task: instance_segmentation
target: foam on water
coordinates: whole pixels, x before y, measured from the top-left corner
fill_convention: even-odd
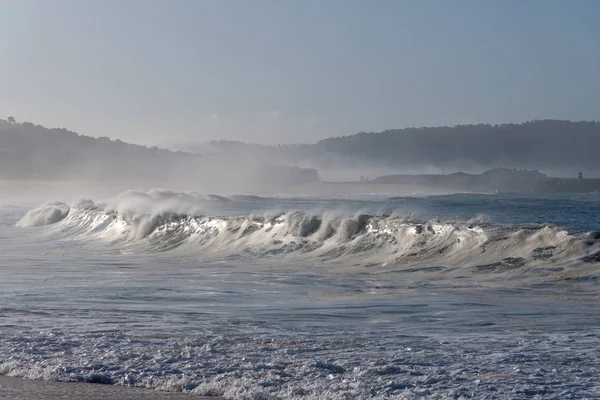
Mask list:
[[[140,337],[111,333],[74,337],[58,330],[33,336],[27,333],[2,338],[2,351],[20,351],[20,357],[0,364],[0,373],[37,379],[133,385],[164,390],[179,390],[201,395],[219,395],[233,399],[303,399],[392,398],[407,399],[484,398],[495,399],[536,398],[553,399],[576,398],[597,398],[600,388],[597,378],[597,359],[600,355],[597,344],[600,337],[597,331],[586,334],[561,334],[533,333],[512,336],[504,335],[477,336],[465,335],[449,338],[442,335],[416,338],[398,336],[338,338],[273,338],[206,335],[162,338]]]
[[[85,241],[102,240],[129,251],[146,252],[176,251],[189,257],[193,256],[206,260],[235,259],[254,259],[295,266],[303,264],[335,264],[393,269],[440,267],[453,277],[466,271],[481,274],[522,275],[532,269],[542,266],[558,266],[569,269],[576,268],[582,271],[600,255],[600,235],[596,232],[570,234],[562,228],[550,225],[508,226],[491,224],[480,217],[463,222],[422,221],[400,216],[373,215],[361,213],[351,215],[331,211],[318,214],[303,211],[273,212],[269,214],[228,217],[209,216],[202,213],[202,208],[214,200],[193,195],[194,202],[183,195],[156,199],[150,194],[135,193],[111,204],[96,204],[91,201],[81,201],[71,206],[59,203],[47,204],[28,212],[16,225],[23,227],[47,224],[46,234]]]
[[[78,381],[137,386],[238,399],[408,399],[419,398],[554,399],[599,397],[600,321],[599,316],[600,234],[579,229],[600,225],[591,200],[576,198],[572,209],[564,199],[556,217],[566,221],[578,212],[587,219],[574,226],[555,226],[530,208],[504,224],[489,215],[509,214],[517,200],[502,209],[499,201],[462,219],[463,210],[475,202],[471,197],[418,199],[419,207],[443,210],[435,219],[415,208],[413,199],[381,199],[370,201],[260,198],[244,196],[223,197],[158,190],[147,193],[129,192],[109,201],[79,200],[70,205],[53,203],[28,211],[21,206],[0,207],[0,374],[47,380]]]
[[[54,202],[45,204],[28,212],[17,224],[17,226],[24,227],[32,227],[53,224],[60,221],[66,217],[70,209],[66,204],[58,202]]]

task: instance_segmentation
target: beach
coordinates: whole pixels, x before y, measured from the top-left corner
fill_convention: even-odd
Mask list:
[[[176,400],[183,399],[206,400],[219,400],[223,398],[215,397],[196,396],[179,392],[162,392],[154,390],[122,386],[82,383],[37,381],[26,379],[0,376],[0,398],[4,399],[19,400],[37,400],[42,399],[46,400],[63,399],[107,400],[112,399],[147,400]]]

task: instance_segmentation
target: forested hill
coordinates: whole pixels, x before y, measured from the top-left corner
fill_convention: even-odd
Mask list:
[[[588,176],[600,176],[600,122],[575,122],[555,120],[542,120],[517,124],[488,125],[484,124],[443,127],[410,128],[358,134],[327,139],[311,144],[271,146],[224,141],[215,141],[202,146],[187,145],[182,147],[189,150],[225,155],[232,155],[239,159],[268,159],[316,168],[325,180],[358,180],[360,176],[373,178],[384,175],[401,174],[470,172],[475,173],[498,167],[525,169],[539,169],[553,176],[573,177],[581,170]]]
[[[16,123],[12,118],[8,121],[0,120],[0,178],[99,178],[113,179],[130,178],[143,175],[147,177],[158,176],[186,163],[191,163],[200,156],[151,147],[141,146],[103,137],[97,138],[86,136],[61,128],[50,129],[27,122]]]
[[[86,136],[61,128],[50,129],[27,122],[19,123],[10,118],[7,120],[0,120],[0,179],[113,180],[148,180],[153,181],[178,180],[189,181],[221,187],[227,185],[232,190],[241,184],[284,185],[319,181],[317,170],[299,168],[288,163],[278,164],[264,160],[254,162],[210,155],[163,149],[132,144],[103,137],[97,138]]]
[[[547,166],[560,166],[580,168],[600,169],[600,122],[575,122],[555,120],[543,120],[517,124],[487,125],[460,125],[452,127],[417,128],[398,129],[375,133],[360,133],[355,135],[322,140],[313,146],[315,150],[340,154],[358,159],[367,160],[398,166],[431,165],[440,167],[453,165],[458,162],[470,163],[486,167],[505,165],[523,167],[543,168]]]
[[[0,120],[0,178],[57,178],[150,179],[209,179],[246,181],[270,176],[275,180],[318,181],[317,171],[326,180],[357,180],[361,175],[370,178],[390,174],[455,172],[462,171],[478,173],[487,169],[498,167],[537,169],[556,176],[575,176],[579,170],[587,176],[600,176],[600,123],[547,120],[516,124],[490,125],[461,125],[452,127],[412,128],[392,130],[376,133],[361,133],[349,136],[326,139],[313,144],[271,146],[222,141],[215,141],[200,147],[184,146],[180,152],[131,144],[105,137],[93,138],[63,129],[50,129],[30,123]]]

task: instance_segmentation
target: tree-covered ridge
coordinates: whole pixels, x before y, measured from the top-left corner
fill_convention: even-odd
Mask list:
[[[270,184],[313,182],[319,179],[317,171],[263,160],[259,163],[225,157],[218,155],[208,155],[143,146],[124,142],[118,139],[112,140],[107,137],[95,138],[83,135],[61,128],[47,128],[27,122],[17,123],[12,117],[7,120],[0,120],[0,179],[48,179],[157,180],[191,180],[199,183],[208,182],[228,183],[254,181]]]
[[[369,133],[363,132],[353,135],[325,139],[313,144],[267,146],[240,142],[214,141],[208,146],[198,148],[199,151],[216,152],[220,154],[233,154],[237,157],[253,159],[269,159],[315,167],[327,181],[358,180],[361,175],[371,179],[379,176],[397,174],[442,173],[465,172],[477,173],[500,166],[521,169],[540,170],[550,175],[571,177],[582,171],[588,176],[600,176],[600,158],[597,150],[600,146],[600,122],[576,122],[556,120],[542,120],[516,124],[491,125],[487,124],[398,129]]]
[[[442,166],[457,163],[472,164],[489,167],[500,165],[540,168],[550,164],[596,169],[600,166],[600,158],[597,150],[600,146],[600,123],[595,121],[589,122],[576,122],[556,120],[541,120],[517,124],[491,125],[487,124],[469,125],[459,125],[452,127],[415,128],[397,129],[374,133],[361,132],[355,135],[322,140],[313,147],[322,151],[347,155],[360,159],[367,159],[400,166],[420,164],[425,165]]]
[[[460,125],[452,127],[410,128],[332,138],[312,144],[284,145],[267,145],[219,140],[195,147],[192,143],[181,147],[182,152],[131,144],[107,138],[91,138],[61,128],[49,129],[32,123],[0,120],[0,177],[9,178],[88,177],[95,178],[127,179],[143,177],[155,179],[218,177],[224,180],[238,179],[244,181],[251,170],[253,176],[271,176],[281,180],[291,176],[301,181],[314,181],[318,179],[317,171],[326,180],[358,180],[361,175],[371,179],[385,175],[423,173],[451,173],[460,171],[477,173],[500,166],[541,171],[553,176],[574,177],[580,170],[588,177],[600,176],[600,123],[550,120],[535,121],[519,124],[485,125]]]
[[[65,177],[103,177],[122,178],[131,177],[142,172],[151,172],[158,173],[166,168],[170,169],[183,162],[188,162],[199,156],[180,152],[174,152],[156,147],[149,147],[127,143],[117,139],[113,141],[107,137],[95,138],[78,134],[63,128],[47,128],[27,122],[17,123],[10,116],[8,120],[0,120],[0,160],[1,174],[3,178],[50,178],[58,176]]]

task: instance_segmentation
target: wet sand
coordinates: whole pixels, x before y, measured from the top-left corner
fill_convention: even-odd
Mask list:
[[[87,383],[72,383],[37,381],[12,377],[0,376],[0,399],[21,400],[77,400],[81,399],[86,400],[167,400],[225,400],[218,397],[206,397],[182,393],[162,392],[148,389]]]

